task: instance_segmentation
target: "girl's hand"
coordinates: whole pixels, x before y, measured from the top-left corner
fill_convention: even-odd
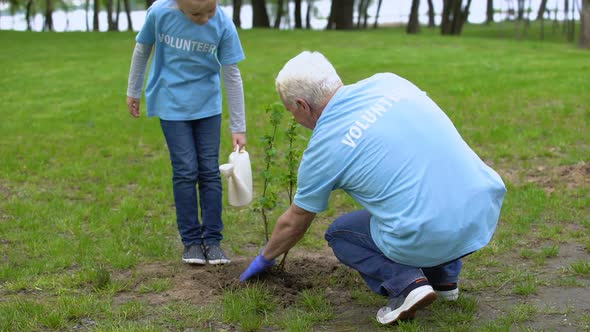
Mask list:
[[[241,150],[245,147],[246,143],[246,134],[244,133],[232,133],[232,146],[235,150],[236,145],[240,146],[239,147],[239,150]]]
[[[128,109],[130,113],[133,117],[138,118],[140,114],[139,110],[140,108],[140,99],[135,98],[131,97],[127,97],[127,103]]]

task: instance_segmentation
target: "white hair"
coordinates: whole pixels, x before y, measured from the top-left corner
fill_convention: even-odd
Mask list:
[[[294,107],[296,98],[301,98],[307,101],[310,106],[315,109],[323,107],[327,100],[342,84],[341,80],[333,66],[324,55],[318,52],[314,52],[304,51],[287,62],[276,78],[276,89],[286,105]]]

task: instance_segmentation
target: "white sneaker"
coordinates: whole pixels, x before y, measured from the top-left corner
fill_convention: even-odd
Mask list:
[[[458,299],[459,293],[458,284],[456,283],[451,283],[453,284],[443,285],[434,285],[434,289],[438,296],[442,299],[446,301],[455,301]]]

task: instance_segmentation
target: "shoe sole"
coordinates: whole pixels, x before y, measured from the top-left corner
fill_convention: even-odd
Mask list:
[[[443,300],[448,301],[455,301],[457,300],[459,296],[459,292],[458,288],[456,289],[455,289],[447,291],[435,291],[439,297]]]
[[[416,289],[409,293],[401,307],[389,313],[382,317],[377,316],[377,320],[382,324],[392,324],[400,320],[406,320],[414,318],[416,311],[425,307],[431,304],[436,300],[437,296],[436,292],[429,286],[423,286]]]
[[[231,260],[227,259],[218,259],[216,260],[208,260],[208,263],[211,265],[218,265],[227,264],[231,263]]]
[[[184,263],[191,264],[204,265],[206,264],[206,260],[202,259],[187,259],[183,258],[182,260]]]

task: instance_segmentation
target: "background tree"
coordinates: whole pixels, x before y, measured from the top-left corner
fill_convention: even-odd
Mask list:
[[[541,0],[541,3],[540,3],[536,18],[536,20],[543,20],[546,12],[547,10],[547,0]]]
[[[233,0],[233,4],[232,9],[233,7],[233,12],[232,19],[236,28],[240,29],[241,27],[241,17],[240,19],[241,10],[242,0]]]
[[[52,31],[54,30],[53,23],[53,1],[51,0],[46,0],[45,3],[45,13],[44,18],[43,31]]]
[[[99,31],[99,18],[100,4],[100,0],[93,0],[93,31]]]
[[[131,16],[131,11],[130,4],[129,0],[124,0],[124,7],[128,24],[128,31],[133,31],[133,28]]]
[[[277,0],[277,12],[275,18],[275,20],[273,26],[275,29],[279,29],[280,28],[280,24],[284,13],[284,5],[283,0]]]
[[[331,10],[328,21],[327,29],[345,30],[354,28],[353,18],[354,14],[354,0],[332,0]]]
[[[525,0],[517,0],[517,19],[518,21],[522,21],[524,19],[525,7]]]
[[[433,2],[432,0],[427,0],[428,4],[428,27],[430,28],[434,28],[435,26],[435,14]]]
[[[307,1],[306,20],[306,29],[311,29],[311,19],[312,11],[313,13],[315,7],[314,4],[314,0],[309,0]]]
[[[382,0],[378,0],[377,8],[375,16],[375,19],[373,27],[376,28],[378,27],[378,20],[382,4]]]
[[[327,21],[326,29],[329,30],[334,28],[334,13],[336,10],[337,4],[337,0],[332,0],[331,3],[330,12],[328,16]]]
[[[486,24],[489,24],[494,22],[494,7],[493,0],[487,0],[486,15]]]
[[[581,14],[580,12],[581,20],[581,27],[580,42],[580,46],[586,48],[590,48],[590,0],[583,0]]]
[[[371,0],[358,0],[357,9],[358,16],[357,17],[357,29],[363,28],[367,28],[368,14],[368,8],[370,4]]]
[[[441,33],[444,35],[460,35],[462,31],[462,28],[467,19],[469,14],[469,10],[472,0],[468,0],[464,7],[463,4],[463,0],[443,0],[443,9],[441,27]]]
[[[294,8],[295,28],[298,29],[302,29],[302,21],[301,17],[302,13],[302,0],[294,0]]]
[[[419,7],[420,3],[420,0],[412,0],[411,8],[408,23],[406,28],[406,32],[410,34],[414,34],[418,33],[419,29],[418,12]]]
[[[27,0],[25,7],[25,22],[26,20],[27,31],[31,31],[32,30],[31,23],[31,17],[33,17],[34,16],[36,12],[35,3],[33,0]],[[17,4],[17,0],[13,0],[13,3]]]
[[[255,28],[270,28],[270,23],[266,7],[266,0],[252,0],[253,22],[252,26]]]
[[[112,0],[106,0],[107,16],[107,30],[110,31],[117,31],[117,28],[113,14],[113,9],[114,1]]]

